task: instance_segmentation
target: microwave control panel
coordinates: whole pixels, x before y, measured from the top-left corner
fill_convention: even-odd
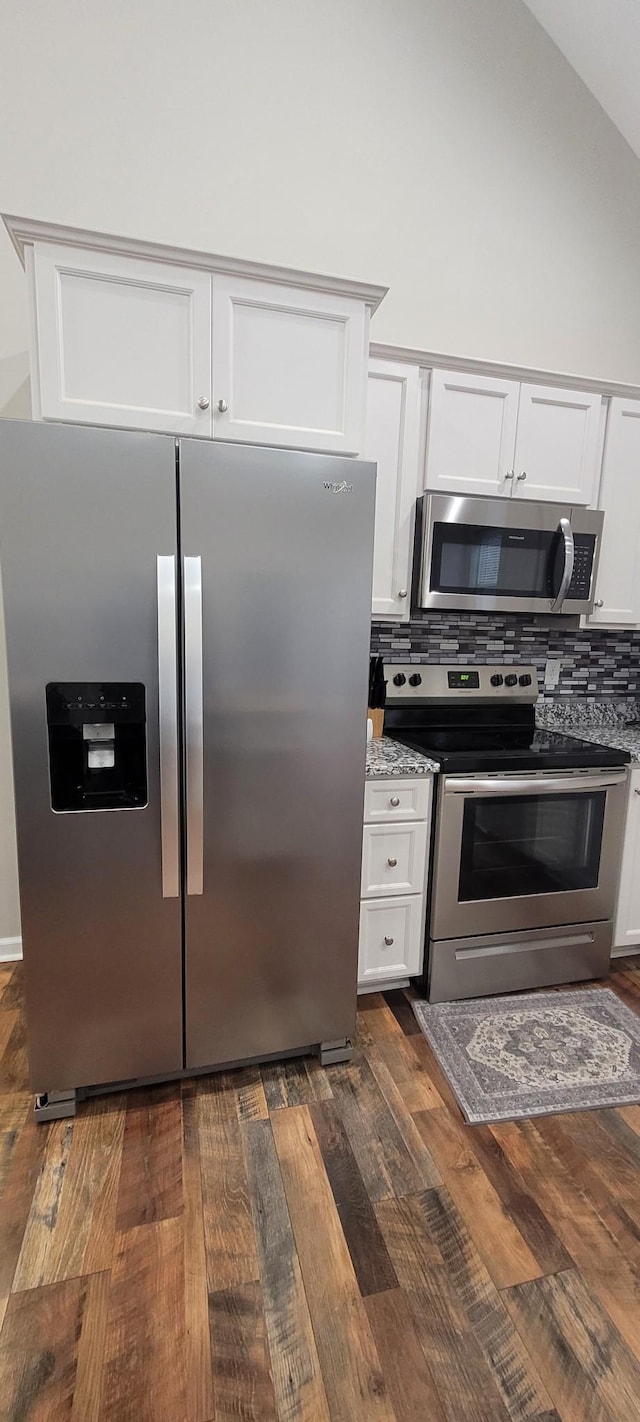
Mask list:
[[[596,541],[594,535],[575,533],[574,538],[574,567],[567,597],[570,599],[587,600],[590,595]]]

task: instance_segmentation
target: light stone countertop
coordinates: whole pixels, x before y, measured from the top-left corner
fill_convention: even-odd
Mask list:
[[[366,765],[366,778],[398,777],[418,775],[422,776],[439,771],[439,764],[419,752],[397,742],[386,736],[372,740],[367,743]]]

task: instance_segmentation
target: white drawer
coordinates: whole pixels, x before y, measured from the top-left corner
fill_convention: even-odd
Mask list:
[[[395,978],[404,978],[421,972],[423,960],[423,896],[414,896],[365,901],[361,902],[358,969],[358,985],[363,988],[378,980],[384,981]]]
[[[365,789],[365,800],[364,817],[365,823],[373,823],[428,819],[432,789],[432,776],[417,777],[367,781]]]
[[[425,880],[427,845],[427,824],[423,822],[395,825],[368,825],[364,826],[361,893],[364,898],[423,892]]]

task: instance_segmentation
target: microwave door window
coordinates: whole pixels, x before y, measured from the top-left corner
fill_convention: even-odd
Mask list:
[[[435,523],[433,533],[431,592],[500,595],[515,597],[552,597],[559,586],[562,571],[561,540],[555,531],[503,528],[473,525]]]

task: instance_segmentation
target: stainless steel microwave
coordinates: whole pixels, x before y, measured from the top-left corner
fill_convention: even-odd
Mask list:
[[[581,614],[593,611],[598,560],[604,513],[560,504],[477,496],[471,497],[443,494],[425,494],[418,502],[414,604],[418,609],[502,612]]]

